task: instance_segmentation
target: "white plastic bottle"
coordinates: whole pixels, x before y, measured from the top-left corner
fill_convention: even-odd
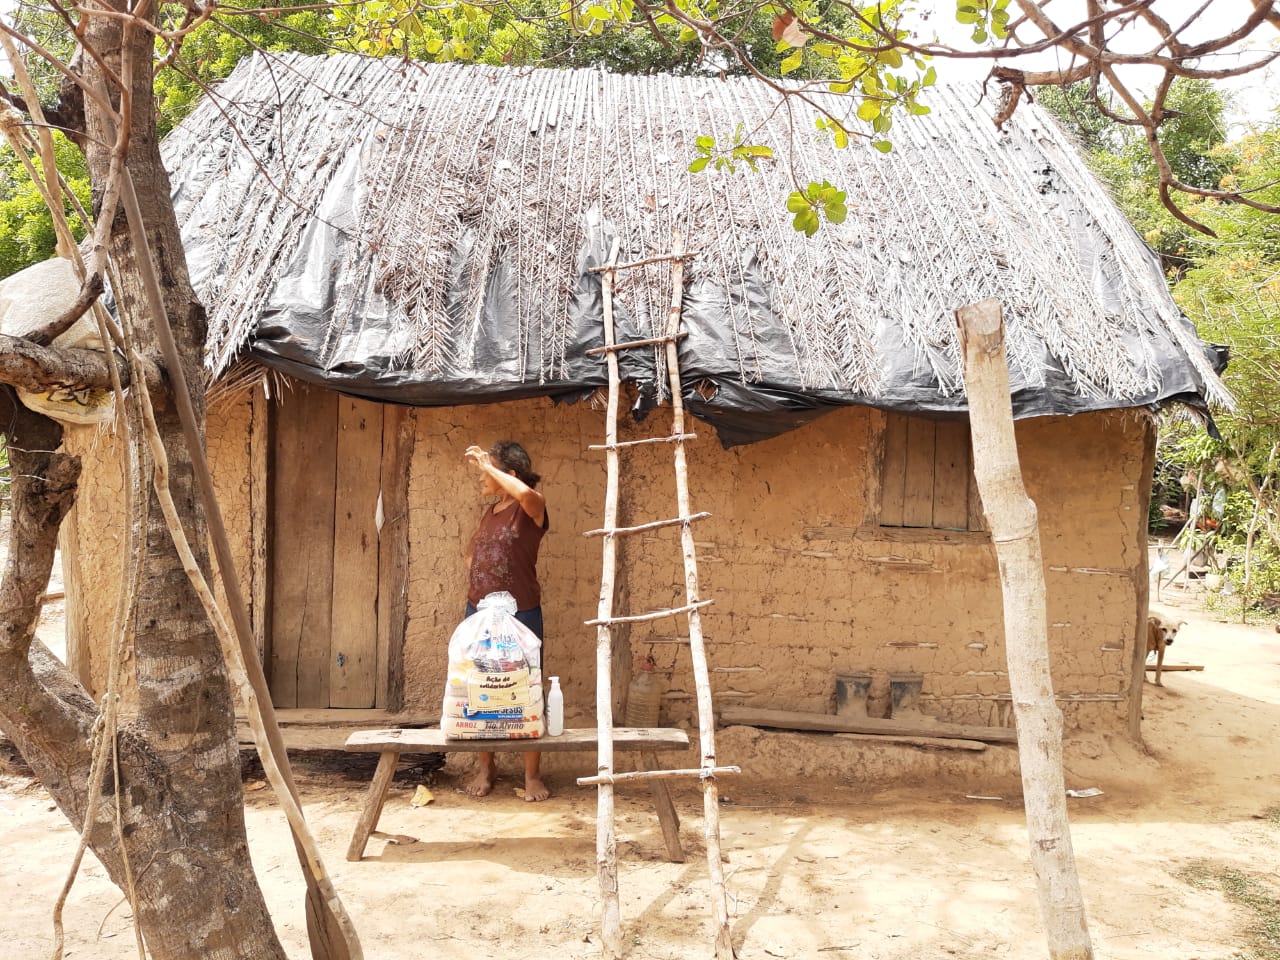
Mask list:
[[[558,677],[554,676],[550,678],[551,686],[546,702],[547,736],[558,736],[562,734],[564,728],[563,705],[563,697]]]

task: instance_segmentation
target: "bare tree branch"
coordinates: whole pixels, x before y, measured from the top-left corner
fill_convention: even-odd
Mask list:
[[[111,389],[111,365],[116,366],[124,386],[129,386],[128,366],[122,360],[95,350],[42,346],[24,338],[0,335],[0,382],[37,393],[57,392],[72,397],[90,391]],[[149,387],[159,387],[163,382],[157,366],[147,372]]]
[[[76,299],[70,307],[59,316],[27,337],[31,342],[43,346],[50,344],[59,336],[69,329],[86,313],[101,294],[103,289],[103,281],[101,273],[91,273],[86,278]]]

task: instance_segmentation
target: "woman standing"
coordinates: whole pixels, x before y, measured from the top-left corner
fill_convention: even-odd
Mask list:
[[[463,456],[481,471],[481,495],[500,498],[485,510],[466,552],[469,579],[466,616],[473,615],[480,600],[491,592],[506,591],[516,597],[517,619],[543,640],[541,591],[535,568],[541,539],[550,526],[544,496],[535,489],[540,477],[533,471],[529,455],[520,444],[506,439],[485,450],[472,444]],[[524,753],[525,801],[534,802],[546,799],[550,793],[540,775],[540,753],[532,751]],[[472,796],[485,796],[492,790],[496,776],[494,753],[479,753],[479,770],[461,788]]]

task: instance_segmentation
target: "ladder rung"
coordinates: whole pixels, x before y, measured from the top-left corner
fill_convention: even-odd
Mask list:
[[[637,771],[618,774],[607,774],[578,778],[576,782],[581,786],[608,784],[615,784],[620,782],[693,777],[704,780],[723,774],[741,774],[741,768],[735,765],[710,768],[703,768],[651,771]]]
[[[695,250],[682,253],[672,253],[656,255],[636,261],[594,268],[590,268],[587,272],[598,273],[603,273],[674,260],[681,261],[699,256],[700,251]]]
[[[604,450],[617,449],[657,443],[666,443],[697,439],[697,433],[682,433],[661,437],[654,437],[637,440],[620,442],[611,444],[589,445],[588,450]]]
[[[584,352],[589,356],[600,355],[612,352],[616,352],[631,348],[675,342],[687,336],[687,332],[680,332],[674,335],[636,340],[590,349]]]
[[[702,600],[697,602],[675,608],[651,612],[646,614],[603,618],[586,621],[585,626],[598,626],[606,624],[642,622],[660,619],[693,611],[712,604],[715,600]]]
[[[656,521],[637,526],[594,529],[583,534],[587,537],[592,537],[606,535],[611,536],[626,535],[664,527],[686,524],[694,521],[708,518],[713,515],[709,512],[701,512],[685,517],[681,517]]]

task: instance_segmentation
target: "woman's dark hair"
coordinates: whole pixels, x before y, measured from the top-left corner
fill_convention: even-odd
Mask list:
[[[517,442],[509,440],[497,441],[488,452],[498,468],[504,472],[513,472],[524,483],[531,488],[536,488],[541,476],[533,471],[530,457],[526,450]]]

